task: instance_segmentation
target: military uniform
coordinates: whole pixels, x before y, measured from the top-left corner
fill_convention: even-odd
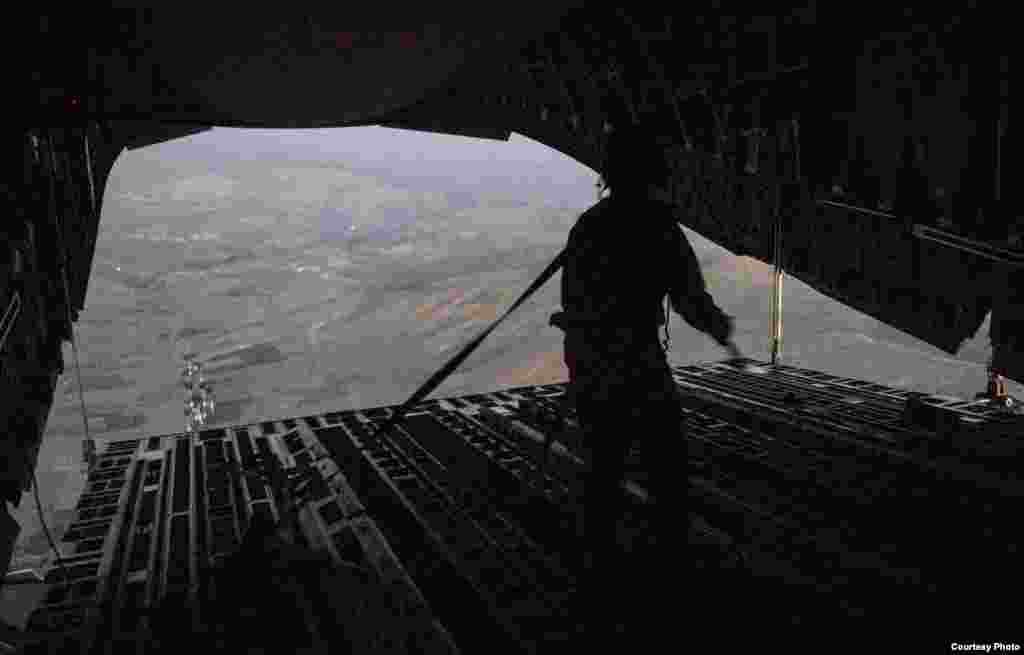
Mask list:
[[[551,323],[565,331],[564,345],[571,401],[575,404],[592,461],[584,483],[583,551],[590,555],[581,596],[602,603],[598,598],[614,598],[614,574],[618,567],[615,528],[623,497],[618,485],[625,473],[625,459],[635,438],[650,440],[642,451],[648,455],[649,489],[659,506],[659,546],[675,549],[668,537],[680,531],[682,493],[679,466],[686,460],[678,392],[657,329],[667,322],[662,303],[667,295],[675,309],[688,323],[726,345],[731,327],[728,317],[716,306],[706,289],[696,256],[668,206],[639,194],[620,194],[603,199],[583,214],[570,232],[561,289],[563,310],[551,316]],[[604,626],[608,617],[592,616],[590,620]]]

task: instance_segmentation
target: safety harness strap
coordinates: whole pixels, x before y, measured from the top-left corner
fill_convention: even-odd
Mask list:
[[[456,355],[431,377],[406,401],[402,404],[374,435],[376,437],[389,431],[393,426],[402,421],[410,409],[421,401],[432,392],[450,376],[477,348],[489,334],[562,268],[567,258],[567,250],[563,249],[536,280],[525,291],[507,311],[478,336],[470,342]]]

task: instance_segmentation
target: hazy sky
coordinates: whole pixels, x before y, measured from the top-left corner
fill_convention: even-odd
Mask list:
[[[388,169],[394,175],[436,181],[438,190],[452,186],[467,189],[477,184],[492,186],[506,180],[512,183],[527,179],[537,192],[555,193],[572,205],[584,207],[594,202],[597,172],[543,144],[513,133],[508,142],[377,127],[359,127],[315,130],[267,130],[216,128],[208,132],[148,147],[141,151],[149,155],[172,159],[237,158],[253,161],[298,160],[332,161],[347,166],[376,169]]]
[[[364,162],[390,163],[397,160],[427,164],[461,163],[515,165],[535,165],[563,173],[577,173],[588,170],[576,161],[543,144],[516,134],[507,141],[500,141],[377,127],[359,127],[315,130],[268,130],[216,128],[186,140],[196,145],[210,144],[215,148],[226,152],[271,153],[286,153],[295,155],[354,158]]]

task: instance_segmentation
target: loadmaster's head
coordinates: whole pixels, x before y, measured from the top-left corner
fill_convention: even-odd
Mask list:
[[[607,186],[615,192],[637,192],[646,190],[649,186],[666,187],[670,176],[670,172],[663,148],[651,133],[636,126],[629,126],[621,128],[617,128],[609,135],[604,163],[603,178]]]

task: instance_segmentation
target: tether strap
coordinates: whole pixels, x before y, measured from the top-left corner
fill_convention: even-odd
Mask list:
[[[503,315],[472,341],[430,378],[404,403],[393,414],[374,434],[372,438],[376,438],[390,430],[405,417],[409,410],[432,392],[460,366],[463,362],[482,342],[485,338],[513,312],[542,286],[564,265],[567,255],[567,250],[563,249],[545,270]]]

